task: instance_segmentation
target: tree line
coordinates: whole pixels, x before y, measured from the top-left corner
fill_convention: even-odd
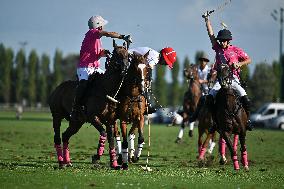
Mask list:
[[[28,55],[23,48],[16,52],[13,49],[5,47],[4,44],[0,44],[0,103],[9,104],[15,103],[22,104],[24,101],[27,106],[34,107],[38,105],[47,106],[48,96],[58,85],[64,81],[76,79],[76,66],[79,59],[79,54],[70,54],[64,57],[61,50],[56,49],[53,60],[46,54],[39,55],[34,48]],[[279,62],[275,61],[271,63],[260,62],[256,64],[254,72],[250,73],[249,67],[242,69],[241,76],[244,85],[246,85],[246,90],[251,98],[254,110],[264,103],[279,101],[280,97],[280,82],[281,68]],[[166,74],[166,67],[158,65],[153,71],[155,77],[153,83],[153,93],[156,100],[153,100],[157,106],[172,106],[176,107],[182,105],[183,96],[187,88],[187,81],[182,77],[179,79],[183,69],[191,64],[197,63],[198,57],[202,51],[197,51],[193,62],[187,57],[182,61],[178,58],[170,74]]]

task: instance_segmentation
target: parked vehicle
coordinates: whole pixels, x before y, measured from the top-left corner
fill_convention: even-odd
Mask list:
[[[268,128],[279,129],[284,130],[284,111],[282,111],[278,116],[270,120],[268,124],[266,124],[267,129]]]
[[[266,127],[269,122],[269,120],[278,116],[280,112],[284,110],[284,103],[267,103],[265,104],[257,110],[257,112],[253,114],[252,113],[250,117],[252,124],[256,127]]]

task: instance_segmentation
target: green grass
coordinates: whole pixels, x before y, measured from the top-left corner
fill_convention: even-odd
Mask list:
[[[242,170],[235,172],[231,163],[222,167],[218,163],[217,148],[215,148],[215,158],[212,166],[205,168],[198,168],[196,159],[197,151],[197,130],[195,130],[194,137],[190,139],[187,135],[188,130],[185,131],[184,140],[182,144],[175,144],[174,141],[177,135],[179,127],[167,127],[164,125],[151,125],[151,144],[149,166],[154,170],[151,172],[144,172],[139,166],[145,165],[148,146],[148,126],[145,126],[145,134],[146,144],[141,156],[139,163],[130,165],[128,171],[116,171],[109,168],[109,158],[107,152],[102,158],[102,163],[100,168],[93,168],[90,157],[96,150],[98,139],[98,133],[90,124],[85,124],[79,132],[71,138],[70,143],[71,156],[73,164],[73,168],[58,169],[53,144],[53,131],[51,118],[48,113],[25,113],[22,120],[16,120],[13,112],[0,112],[0,188],[60,188],[64,189],[77,188],[164,188],[230,188],[234,189],[241,188],[284,188],[284,132],[280,131],[264,130],[256,130],[247,133],[247,145],[250,164],[250,171],[246,172]],[[67,128],[67,122],[63,122],[62,131]]]

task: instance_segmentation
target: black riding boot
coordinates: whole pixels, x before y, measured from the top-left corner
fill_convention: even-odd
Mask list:
[[[242,96],[240,100],[242,104],[243,108],[244,108],[248,118],[247,123],[247,130],[252,131],[253,127],[249,118],[250,116],[250,110],[251,104],[249,99],[247,95],[243,96]]]
[[[86,91],[88,81],[83,79],[81,80],[80,80],[76,88],[74,102],[73,101],[72,111],[70,117],[73,120],[78,120],[78,117],[81,112],[82,114],[82,100],[84,95],[85,89]]]
[[[148,112],[146,111],[145,110],[144,115],[151,114],[156,112],[156,109],[153,107],[152,106],[150,102],[152,101],[150,101],[150,97],[147,91],[145,96],[144,94],[144,96],[146,99],[147,100]]]
[[[214,133],[217,129],[216,120],[216,116],[214,110],[215,106],[214,108],[214,98],[213,96],[209,94],[208,96],[207,94],[206,103],[206,104],[212,116],[213,121],[212,125],[209,126],[209,133]]]
[[[203,96],[200,98],[195,111],[194,112],[190,117],[189,119],[189,123],[196,121],[196,119],[197,119],[202,106],[204,105],[205,100],[206,96]]]

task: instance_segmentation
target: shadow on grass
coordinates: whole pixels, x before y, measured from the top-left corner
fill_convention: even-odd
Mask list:
[[[20,120],[17,119],[12,117],[0,117],[0,121],[20,121],[18,122],[25,121],[36,121],[43,122],[52,121],[52,118],[45,118],[47,117],[41,118],[39,117],[35,118],[29,117],[23,118]]]

